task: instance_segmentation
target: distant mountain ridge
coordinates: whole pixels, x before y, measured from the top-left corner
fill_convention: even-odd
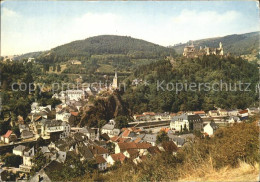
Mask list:
[[[229,53],[236,55],[245,55],[250,54],[257,55],[259,51],[259,38],[260,32],[249,32],[251,33],[240,34],[226,35],[228,36],[220,37],[210,38],[198,40],[194,40],[193,43],[196,48],[207,46],[208,47],[217,47],[219,46],[219,42],[223,42],[222,43],[224,50],[224,54]],[[175,45],[177,46],[172,46],[178,54],[182,54],[184,47],[188,44],[184,43],[186,44]]]

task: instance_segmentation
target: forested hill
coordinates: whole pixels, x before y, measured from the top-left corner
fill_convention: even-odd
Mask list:
[[[255,55],[258,53],[259,47],[259,34],[260,32],[250,32],[252,33],[238,34],[229,35],[222,37],[210,38],[206,39],[196,40],[194,42],[195,47],[198,48],[201,46],[204,47],[204,46],[213,47],[217,47],[219,46],[219,42],[222,42],[224,50],[224,54],[228,52],[237,55],[242,55],[251,54]],[[184,43],[186,44],[182,44],[174,46],[172,47],[175,49],[178,54],[182,54],[184,47],[188,44]]]
[[[231,56],[223,57],[224,58],[212,55],[194,59],[178,58],[171,65],[170,61],[163,60],[146,66],[142,66],[136,69],[132,77],[141,79],[146,81],[147,84],[140,84],[135,88],[127,89],[123,97],[126,103],[128,103],[130,110],[134,113],[141,113],[150,110],[156,112],[172,112],[196,110],[204,110],[208,111],[217,107],[228,109],[240,108],[242,109],[250,107],[257,103],[258,98],[258,94],[255,90],[258,79],[258,71],[256,63],[246,61],[241,58],[236,58]],[[239,82],[244,83],[250,83],[250,87],[246,90],[246,84],[241,85],[243,86],[239,90]],[[182,85],[184,89],[177,91],[176,84]],[[192,89],[190,89],[191,84],[194,85]],[[204,86],[199,87],[200,83]],[[222,91],[221,88],[221,82],[222,84]]]
[[[65,61],[72,58],[81,59],[85,59],[90,57],[93,55],[124,55],[130,58],[137,59],[152,59],[170,55],[170,54],[174,54],[174,49],[165,47],[155,44],[142,40],[134,38],[127,36],[103,35],[97,36],[88,38],[84,40],[80,40],[56,47],[45,53],[45,55],[41,55],[40,60],[48,62],[60,62]]]

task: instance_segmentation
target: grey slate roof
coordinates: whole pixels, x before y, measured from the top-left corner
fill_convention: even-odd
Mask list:
[[[33,137],[33,132],[26,130],[24,130],[21,132],[21,136],[22,138]]]
[[[218,128],[218,126],[215,122],[211,122],[210,125],[214,130]]]
[[[91,151],[87,146],[82,146],[84,147],[78,147],[78,150],[81,155],[86,159],[89,160],[87,159],[92,159],[94,156]]]
[[[104,129],[109,130],[113,130],[114,129],[114,125],[113,125],[109,123],[105,125],[101,128]]]
[[[170,141],[174,141],[173,142],[177,144],[175,145],[179,145],[183,146],[185,142],[185,139],[181,137],[179,137],[175,135],[168,135],[170,139]]]
[[[19,145],[12,150],[14,150],[23,152],[24,151],[26,147],[22,145]]]
[[[143,139],[144,141],[155,142],[156,142],[156,139],[157,135],[155,134],[146,134]]]
[[[189,122],[193,122],[193,120],[200,120],[202,123],[202,120],[200,116],[198,115],[192,115],[182,114],[178,116],[174,116],[172,119],[172,121],[184,120],[188,120]]]

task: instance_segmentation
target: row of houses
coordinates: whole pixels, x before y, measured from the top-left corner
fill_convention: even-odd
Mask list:
[[[232,116],[246,117],[259,113],[260,109],[258,108],[248,108],[243,110],[239,109],[231,110],[227,110],[219,108],[216,110],[211,110],[207,112],[203,111],[189,111],[183,112],[181,111],[177,113],[171,113],[167,112],[163,113],[145,112],[142,114],[137,114],[133,116],[135,122],[145,121],[160,120],[171,120],[173,117],[184,114],[191,115],[198,115],[202,118],[215,117],[227,117],[225,118]]]

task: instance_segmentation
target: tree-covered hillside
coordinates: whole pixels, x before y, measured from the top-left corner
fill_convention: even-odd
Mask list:
[[[258,71],[256,63],[250,63],[240,58],[228,57],[223,58],[211,55],[213,56],[205,56],[201,58],[191,59],[180,58],[172,62],[163,60],[159,62],[153,63],[147,66],[143,66],[135,71],[131,78],[141,78],[147,81],[148,84],[141,84],[136,87],[128,88],[123,97],[128,104],[132,113],[140,113],[151,110],[157,112],[169,111],[171,112],[195,110],[210,110],[219,107],[228,109],[237,108],[246,108],[257,102],[257,94],[255,90],[258,79]],[[245,90],[247,85],[243,84],[239,90],[239,82],[244,83],[250,83],[249,91]],[[182,91],[176,91],[176,84],[184,84]],[[196,84],[196,86],[190,89],[192,84]],[[189,86],[185,90],[185,84]],[[220,89],[221,81],[223,86]],[[199,84],[204,84],[199,88]],[[208,89],[206,83],[210,87]]]
[[[229,35],[222,37],[211,38],[199,40],[195,40],[194,43],[195,47],[199,49],[200,46],[205,47],[203,46],[212,47],[217,47],[219,46],[219,42],[222,42],[225,54],[229,52],[229,53],[237,55],[241,55],[250,54],[256,55],[258,54],[259,46],[259,32],[253,32],[251,33],[241,34],[237,34]],[[178,54],[182,54],[184,47],[188,44],[181,44],[173,47],[175,49]]]
[[[88,38],[84,40],[80,40],[76,41],[63,45],[57,47],[36,56],[36,62],[43,64],[47,64],[51,66],[58,64],[66,64],[72,60],[76,60],[80,61],[83,65],[74,65],[68,64],[62,72],[68,74],[89,74],[102,75],[113,74],[115,69],[120,72],[127,73],[131,72],[140,65],[148,64],[170,55],[174,56],[175,52],[173,48],[168,48],[155,44],[142,40],[126,36],[102,35]]]
[[[149,58],[156,58],[166,56],[172,54],[174,54],[174,50],[170,48],[166,48],[146,41],[126,36],[104,35],[100,35],[102,36],[97,36],[88,38],[84,40],[80,40],[76,41],[63,45],[57,47],[52,49],[43,56],[42,55],[39,59],[43,61],[56,62],[66,61],[73,58],[81,59],[85,59],[89,58],[93,55],[97,55],[116,54],[124,55],[130,58],[138,59]]]

